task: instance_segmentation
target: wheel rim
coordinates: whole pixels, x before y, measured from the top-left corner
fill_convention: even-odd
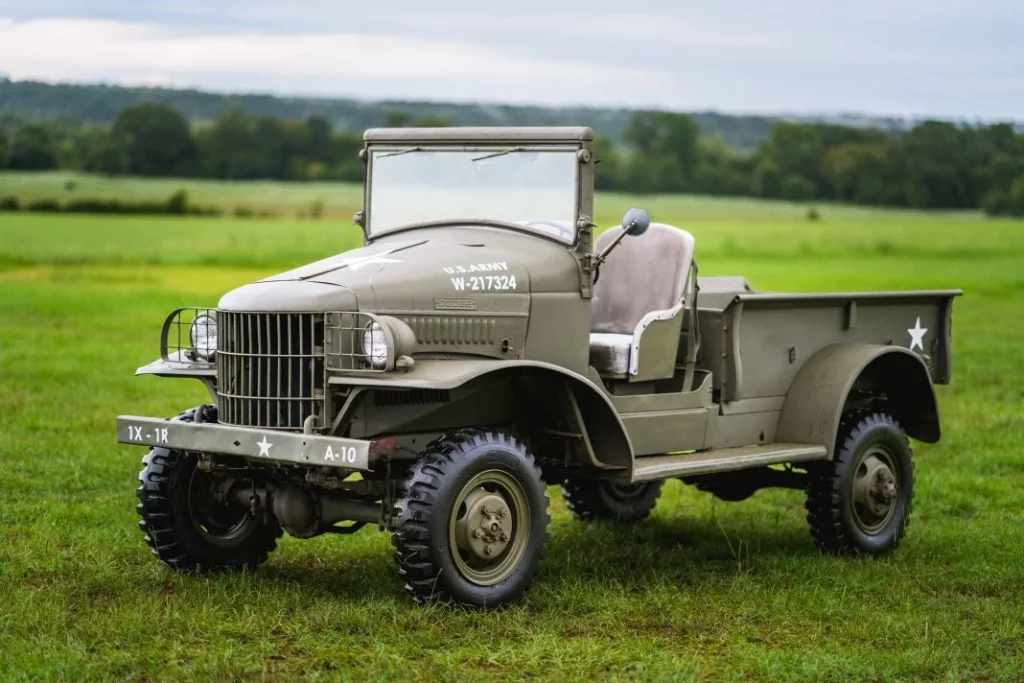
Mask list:
[[[198,471],[194,471],[189,484],[188,505],[189,516],[195,529],[208,541],[220,547],[231,547],[243,541],[250,533],[255,521],[249,511],[241,506],[228,503],[223,496],[217,496],[218,479],[209,473]]]
[[[895,458],[889,450],[877,444],[866,450],[860,457],[855,466],[852,487],[853,516],[858,526],[866,533],[872,534],[877,533],[887,525],[895,513],[899,496],[900,484],[898,470],[895,465]]]
[[[450,517],[449,532],[449,543],[456,567],[466,579],[478,585],[489,586],[499,583],[512,573],[524,556],[528,545],[531,523],[530,509],[523,487],[510,475],[500,470],[490,470],[475,475],[463,488],[455,500]]]
[[[608,494],[615,499],[625,501],[641,497],[646,491],[649,484],[645,482],[632,484],[622,484],[617,482],[605,481],[601,483],[605,488]]]

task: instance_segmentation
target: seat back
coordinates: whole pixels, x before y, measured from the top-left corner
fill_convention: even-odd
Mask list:
[[[694,238],[687,232],[665,224],[652,223],[643,235],[635,237],[627,236],[601,266],[599,279],[595,286],[592,304],[592,331],[632,335],[641,318],[649,312],[671,309],[682,300],[694,252]],[[604,232],[597,241],[594,250],[598,254],[621,233],[622,228],[614,228]]]

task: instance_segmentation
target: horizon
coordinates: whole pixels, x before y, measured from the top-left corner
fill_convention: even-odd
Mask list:
[[[910,126],[924,121],[933,120],[969,126],[1008,123],[1019,128],[1024,126],[1024,118],[1001,117],[989,118],[946,117],[933,115],[905,116],[883,112],[863,111],[740,111],[711,108],[685,109],[673,109],[661,106],[635,107],[623,105],[574,102],[560,103],[499,101],[478,99],[418,99],[402,97],[365,98],[344,94],[333,95],[250,90],[215,89],[186,85],[168,85],[107,81],[44,80],[35,78],[17,79],[0,71],[0,82],[35,84],[58,87],[102,87],[116,89],[165,91],[170,92],[192,92],[215,96],[258,97],[269,97],[285,100],[335,102],[350,102],[358,104],[395,104],[477,106],[501,106],[558,110],[587,109],[598,111],[662,111],[695,115],[714,115],[726,117],[746,117],[776,120],[841,122],[855,119],[863,119],[869,123],[890,122]]]
[[[1016,121],[1024,109],[1024,77],[1015,66],[1024,62],[1024,13],[1005,0],[979,0],[965,9],[954,0],[912,1],[895,8],[882,0],[822,7],[808,0],[796,0],[781,8],[765,7],[749,0],[725,0],[715,5],[642,0],[626,10],[601,2],[582,13],[525,0],[514,12],[492,17],[463,0],[431,12],[403,0],[383,11],[322,0],[306,0],[284,8],[267,0],[225,0],[215,4],[159,0],[140,7],[122,0],[99,0],[85,8],[67,0],[42,0],[29,6],[10,0],[0,0],[0,64],[12,80],[166,88],[311,99],[510,104],[520,106],[655,109],[773,117],[863,116],[901,120],[940,119],[967,122]]]

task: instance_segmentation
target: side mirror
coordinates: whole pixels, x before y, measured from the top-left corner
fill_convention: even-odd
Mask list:
[[[646,210],[638,208],[634,208],[627,211],[624,215],[622,221],[622,232],[594,259],[594,267],[595,271],[607,259],[610,254],[620,243],[627,235],[632,236],[639,236],[646,232],[650,224],[650,217]]]
[[[353,224],[365,229],[365,216],[363,211],[357,211],[353,217]]]
[[[646,232],[650,224],[650,216],[646,210],[639,208],[631,208],[623,215],[622,222],[622,228],[625,234],[632,236],[640,236]]]

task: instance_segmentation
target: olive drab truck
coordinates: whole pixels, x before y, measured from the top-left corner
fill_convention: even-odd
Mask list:
[[[599,233],[594,223],[592,130],[585,128],[376,129],[365,132],[365,205],[355,218],[364,235],[363,247],[248,284],[224,295],[215,308],[175,309],[162,325],[159,357],[136,374],[199,380],[211,399],[172,418],[125,415],[117,419],[118,442],[148,447],[138,489],[140,525],[153,554],[179,572],[251,567],[266,561],[284,532],[296,538],[351,534],[367,524],[392,534],[398,573],[410,596],[494,607],[518,598],[529,585],[544,547],[549,519],[546,484],[560,484],[569,510],[580,520],[640,521],[652,510],[665,479],[676,478],[727,501],[743,500],[764,487],[804,488],[810,532],[818,549],[833,554],[881,554],[896,548],[907,524],[915,484],[908,437],[930,443],[941,437],[934,385],[950,381],[952,291],[797,294],[757,292],[743,278],[698,276],[699,246],[690,234],[631,209],[618,227]]]

